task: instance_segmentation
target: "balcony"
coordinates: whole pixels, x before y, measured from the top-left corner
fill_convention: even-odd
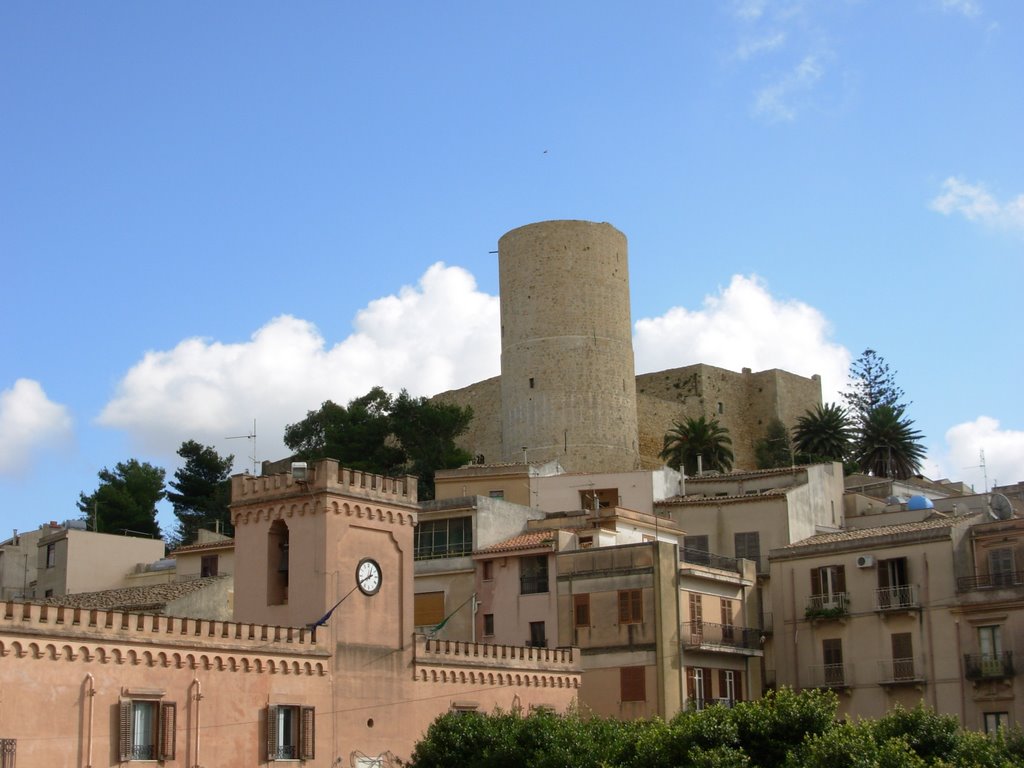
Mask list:
[[[809,599],[805,611],[805,618],[812,620],[820,620],[839,619],[845,617],[849,614],[849,593],[835,593],[812,595]]]
[[[684,563],[700,565],[727,571],[739,572],[739,567],[737,559],[716,554],[700,549],[680,547],[681,559]]]
[[[881,612],[916,610],[920,610],[920,604],[917,585],[899,585],[891,587],[877,589],[875,593],[875,610]]]
[[[811,666],[807,668],[809,676],[808,683],[803,687],[810,688],[840,689],[852,686],[853,676],[853,664],[837,663]]]
[[[541,575],[539,576],[524,576],[520,577],[520,582],[521,588],[520,595],[547,593],[549,590],[549,584],[547,575]]]
[[[737,653],[745,655],[760,655],[762,648],[761,642],[762,632],[757,629],[699,621],[683,623],[682,628],[683,645],[685,649]]]
[[[957,592],[963,592],[1018,587],[1024,585],[1024,572],[1018,571],[1008,571],[989,574],[957,578]]]
[[[964,654],[964,674],[967,679],[979,681],[1005,679],[1015,675],[1012,650],[996,654]]]
[[[924,669],[922,660],[917,658],[898,658],[898,659],[878,660],[878,684],[883,686],[920,685],[924,684]]]

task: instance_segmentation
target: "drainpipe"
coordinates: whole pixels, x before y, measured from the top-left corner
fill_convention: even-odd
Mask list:
[[[192,681],[195,691],[192,698],[195,702],[196,730],[195,743],[195,755],[193,768],[200,768],[200,727],[201,723],[200,716],[200,702],[203,697],[201,689],[201,681],[197,678]]]
[[[91,673],[87,673],[85,679],[88,684],[88,689],[86,693],[88,700],[87,748],[87,759],[86,768],[92,768],[93,762],[92,758],[93,754],[93,734],[94,698],[96,693],[95,686],[94,677]]]
[[[674,569],[673,574],[674,596],[676,615],[676,645],[678,658],[679,710],[683,710],[685,706],[685,681],[684,660],[682,639],[683,633],[682,629],[680,559],[678,542],[673,548],[674,556]]]

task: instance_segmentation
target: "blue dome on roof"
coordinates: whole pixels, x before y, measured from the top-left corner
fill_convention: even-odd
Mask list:
[[[918,510],[933,509],[935,504],[929,499],[920,495],[914,495],[916,496],[911,496],[907,503],[907,510]]]

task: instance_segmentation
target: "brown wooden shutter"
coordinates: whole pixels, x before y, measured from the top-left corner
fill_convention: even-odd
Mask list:
[[[820,595],[823,593],[822,589],[820,568],[812,568],[810,572],[811,586],[811,595]]]
[[[696,696],[695,677],[693,668],[687,668],[686,673],[686,683],[687,699],[692,701]]]
[[[645,676],[646,668],[642,666],[635,667],[626,667],[620,668],[620,689],[621,701],[625,702],[630,701],[646,701],[646,678]]]
[[[836,567],[836,590],[840,593],[846,593],[845,570],[845,565],[840,565]]]
[[[630,604],[628,591],[619,591],[618,596],[618,618],[620,624],[625,624],[630,622]]]
[[[267,707],[266,714],[267,755],[267,760],[271,761],[275,759],[278,750],[277,737],[277,723],[278,715],[277,713],[278,707],[272,705]]]
[[[442,590],[434,592],[414,594],[414,626],[438,625],[445,617],[445,594]]]
[[[590,593],[574,595],[574,623],[576,627],[589,627],[590,623]]]
[[[299,757],[303,760],[311,760],[315,758],[315,707],[301,707],[300,712]]]
[[[119,707],[119,757],[120,761],[128,761],[132,759],[132,702],[129,700],[121,700]]]
[[[743,700],[742,672],[738,671],[734,672],[735,698],[738,702]]]
[[[161,702],[159,706],[158,749],[158,759],[165,760],[175,760],[176,730],[176,702]]]

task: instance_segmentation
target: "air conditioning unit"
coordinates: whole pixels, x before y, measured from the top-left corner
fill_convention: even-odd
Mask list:
[[[856,564],[858,568],[869,568],[875,566],[875,557],[872,555],[861,555],[857,557]]]

